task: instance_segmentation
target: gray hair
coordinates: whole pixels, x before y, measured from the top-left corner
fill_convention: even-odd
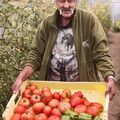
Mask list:
[[[52,3],[55,3],[56,0],[51,0]],[[75,0],[78,2],[80,0]]]
[[[56,0],[51,0],[51,3],[54,3],[55,1]]]
[[[51,0],[52,3],[56,2],[54,1],[56,0]]]

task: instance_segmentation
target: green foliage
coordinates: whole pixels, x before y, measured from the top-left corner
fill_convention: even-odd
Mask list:
[[[114,32],[120,32],[120,20],[119,20],[115,22],[112,28]]]
[[[82,2],[81,0],[81,3],[79,7],[80,7],[87,10],[92,11],[95,15],[96,13],[96,15],[100,21],[102,25],[104,30],[106,33],[106,35],[108,31],[111,27],[112,23],[111,17],[111,14],[109,6],[109,3],[103,4],[99,3],[101,2],[96,2],[95,4],[90,6],[89,4],[88,6],[88,1],[87,0],[83,0]]]
[[[109,7],[109,4],[103,4],[105,5],[101,4],[103,5],[99,4],[95,4],[91,9],[92,12],[96,14],[100,21],[102,25],[105,32],[107,33],[109,29],[110,29],[112,24],[111,15]]]
[[[0,54],[0,116],[1,116],[5,108],[5,107],[9,100],[12,94],[11,89],[11,87],[15,79],[18,74],[22,69],[26,59],[28,52],[30,49],[30,45],[33,39],[37,28],[41,21],[45,16],[53,11],[53,6],[46,0],[37,0],[29,1],[23,4],[20,2],[12,2],[4,0],[6,1],[4,2],[3,0],[3,4],[0,7]],[[32,76],[31,75],[31,79],[38,79],[38,75],[37,73]]]

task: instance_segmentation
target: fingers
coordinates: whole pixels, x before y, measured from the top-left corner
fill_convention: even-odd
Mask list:
[[[110,98],[111,101],[115,95],[115,88],[113,87],[111,87]]]
[[[109,94],[109,99],[112,100],[115,95],[116,94],[110,91],[108,93],[108,90],[105,94],[105,95]]]
[[[109,84],[108,82],[105,94],[109,94],[110,98],[111,101],[115,95],[115,85],[113,84]]]
[[[19,88],[22,83],[22,81],[20,80],[16,80],[14,84],[13,83],[12,88],[13,94],[15,94]]]
[[[12,89],[14,95],[17,91],[19,87],[15,84],[13,84]]]

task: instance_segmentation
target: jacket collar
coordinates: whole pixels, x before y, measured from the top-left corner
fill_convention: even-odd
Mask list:
[[[58,8],[52,15],[51,19],[49,21],[50,25],[55,28],[58,29],[57,25],[57,21],[59,14]]]

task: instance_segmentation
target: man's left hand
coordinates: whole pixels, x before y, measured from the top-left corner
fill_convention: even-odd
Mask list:
[[[107,79],[107,85],[106,92],[104,93],[109,94],[110,98],[111,101],[115,95],[115,81],[112,79]]]

